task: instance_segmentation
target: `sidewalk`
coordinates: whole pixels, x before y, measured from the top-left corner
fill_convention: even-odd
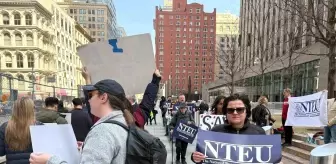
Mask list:
[[[156,117],[157,121],[157,125],[154,124],[154,120],[152,121],[153,125],[149,125],[145,126],[145,129],[151,134],[157,137],[162,141],[165,146],[166,144],[167,156],[166,164],[173,164],[172,161],[172,144],[168,137],[169,136],[164,136],[165,134],[165,129],[163,126],[162,118],[160,109],[156,108],[157,111],[158,109],[158,113]],[[195,151],[196,149],[196,138],[191,146],[191,144],[188,145],[188,147],[186,155],[186,162],[189,164],[193,164],[193,162],[191,160],[191,153]],[[174,150],[173,155],[173,160],[174,164],[175,164],[176,151],[175,150],[175,145],[174,143],[173,150]]]

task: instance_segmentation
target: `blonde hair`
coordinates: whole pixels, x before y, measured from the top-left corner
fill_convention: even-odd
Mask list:
[[[286,88],[285,90],[284,88],[284,92],[288,92],[287,93],[291,94],[291,89],[290,88]]]
[[[266,96],[262,96],[258,99],[258,103],[261,104],[267,104],[268,102],[268,100]]]
[[[15,151],[23,151],[27,149],[30,145],[31,144],[30,129],[29,127],[35,123],[34,103],[31,99],[23,97],[19,100],[16,100],[14,103],[13,110],[11,118],[8,122],[5,133],[5,142],[9,145],[9,149]]]

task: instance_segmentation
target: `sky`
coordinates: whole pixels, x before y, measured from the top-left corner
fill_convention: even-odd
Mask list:
[[[127,35],[133,35],[145,33],[151,33],[153,39],[154,30],[153,25],[153,20],[155,17],[155,6],[163,6],[163,0],[113,0],[116,9],[117,19],[118,25],[124,27]],[[188,3],[192,3],[194,2],[203,4],[205,8],[205,12],[212,12],[215,7],[217,9],[217,13],[222,13],[229,12],[238,16],[240,11],[240,0],[188,0]]]

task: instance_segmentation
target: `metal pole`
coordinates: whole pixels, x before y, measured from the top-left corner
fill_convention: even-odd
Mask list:
[[[13,77],[9,76],[6,78],[9,79],[9,84],[10,98],[9,96],[11,102],[13,100],[12,89],[12,78]]]
[[[35,81],[34,68],[35,63],[33,63],[32,70],[32,99],[34,100],[35,95],[34,97],[35,92],[34,94],[35,90]]]

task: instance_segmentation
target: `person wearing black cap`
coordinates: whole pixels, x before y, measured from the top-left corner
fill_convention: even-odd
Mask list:
[[[89,91],[88,97],[91,108],[91,113],[100,118],[92,127],[84,141],[84,146],[81,154],[80,163],[89,163],[112,164],[120,164],[125,163],[126,157],[126,146],[128,134],[121,126],[115,124],[103,123],[108,120],[113,120],[124,124],[127,126],[134,123],[132,114],[129,112],[132,108],[131,105],[127,99],[123,87],[119,83],[114,80],[107,80],[101,80],[89,88],[85,88]],[[32,164],[43,163],[54,164],[67,163],[58,157],[58,156],[41,153],[32,153],[30,157],[30,163]]]
[[[193,117],[191,114],[191,112],[189,112],[187,108],[187,104],[185,102],[181,102],[179,106],[179,108],[177,112],[172,119],[169,125],[170,125],[171,132],[172,134],[173,130],[177,124],[178,123],[183,120],[189,124],[195,124]],[[176,164],[186,164],[186,158],[185,158],[188,145],[188,143],[178,139],[176,139]],[[182,161],[182,163],[180,163],[180,158]]]

